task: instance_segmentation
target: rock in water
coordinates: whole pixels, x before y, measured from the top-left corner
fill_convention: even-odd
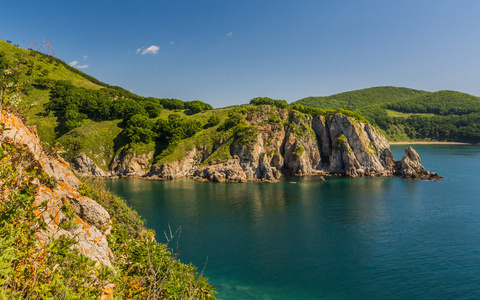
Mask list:
[[[405,150],[405,154],[401,161],[396,162],[394,173],[396,175],[398,175],[404,178],[418,178],[428,180],[437,180],[443,178],[436,173],[427,171],[421,164],[421,159],[418,153],[409,145]]]

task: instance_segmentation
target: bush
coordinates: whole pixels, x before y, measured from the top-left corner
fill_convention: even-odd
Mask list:
[[[220,122],[220,118],[216,115],[212,115],[212,117],[211,115],[207,121],[206,126],[205,124],[204,128],[208,128],[218,125]]]
[[[152,121],[147,117],[141,114],[138,114],[133,116],[126,122],[126,126],[122,132],[124,136],[129,143],[150,143],[153,139],[155,134],[152,129],[154,125]]]
[[[184,107],[187,111],[186,113],[191,115],[194,114],[207,110],[209,110],[213,109],[211,105],[208,104],[198,100],[194,100],[196,101],[188,101],[184,103]]]
[[[191,136],[198,132],[202,129],[202,124],[198,121],[194,120],[190,120],[182,117],[178,114],[172,114],[168,116],[168,120],[159,119],[156,124],[156,130],[158,133],[161,141],[168,143],[174,143]]]
[[[250,104],[257,105],[270,105],[275,106],[281,108],[286,108],[290,107],[286,100],[276,100],[266,97],[257,97],[250,100]]]
[[[219,125],[218,131],[222,131],[230,129],[239,124],[245,124],[245,118],[240,114],[234,114],[225,120],[223,124],[220,127]]]
[[[176,99],[168,99],[164,98],[158,100],[161,105],[165,108],[171,110],[180,109],[184,109],[184,102],[180,100]]]

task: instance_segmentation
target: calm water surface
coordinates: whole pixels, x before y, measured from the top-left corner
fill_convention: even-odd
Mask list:
[[[480,299],[480,146],[419,145],[414,147],[419,153],[426,168],[445,176],[444,180],[433,182],[392,178],[330,178],[323,182],[313,177],[285,177],[279,182],[271,184],[248,183],[240,184],[224,184],[202,183],[186,179],[167,181],[121,180],[108,180],[107,185],[117,194],[127,199],[129,204],[147,220],[147,226],[157,231],[157,238],[161,243],[164,230],[180,228],[179,248],[181,260],[197,265],[217,288],[219,298],[228,299]],[[403,157],[404,146],[391,146],[396,159]]]

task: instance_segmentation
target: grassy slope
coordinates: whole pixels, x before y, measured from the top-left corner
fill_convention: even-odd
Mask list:
[[[25,74],[29,68],[32,74],[23,76],[23,80],[32,80],[40,78],[69,81],[76,86],[96,90],[103,87],[92,82],[81,75],[72,71],[73,68],[64,63],[60,62],[49,57],[33,51],[17,47],[0,40],[0,52],[5,52],[7,59],[12,63],[20,59],[26,59],[30,62],[31,66],[25,67]],[[33,88],[27,91],[23,98],[23,105],[30,107],[25,114],[29,125],[33,125],[37,126],[37,130],[42,141],[53,144],[55,140],[55,136],[54,129],[56,125],[56,116],[44,116],[45,110],[43,105],[49,101],[49,90]]]
[[[176,147],[172,151],[168,151],[162,154],[156,164],[170,163],[184,157],[186,152],[187,152],[198,146],[203,146],[207,147],[209,151],[213,151],[213,146],[215,142],[221,139],[229,139],[231,136],[231,131],[227,132],[220,132],[216,130],[228,117],[231,114],[238,110],[240,108],[235,107],[233,108],[225,108],[212,110],[189,116],[183,116],[185,117],[197,120],[204,124],[206,123],[209,117],[215,114],[220,118],[220,124],[216,126],[203,130],[191,137],[180,141]],[[230,153],[226,146],[222,146],[214,152],[212,156],[206,161],[224,161],[230,158]],[[162,118],[168,118],[165,114]]]

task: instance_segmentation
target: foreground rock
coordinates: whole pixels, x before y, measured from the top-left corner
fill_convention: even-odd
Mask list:
[[[0,115],[0,121],[8,130],[0,131],[0,144],[9,144],[22,151],[22,156],[27,159],[33,164],[39,166],[40,170],[53,180],[51,186],[39,185],[35,199],[35,205],[40,207],[40,203],[47,203],[47,208],[36,212],[38,217],[42,219],[47,225],[46,230],[38,232],[39,243],[45,243],[62,235],[69,236],[77,241],[76,247],[84,254],[102,265],[111,266],[111,261],[113,257],[106,238],[110,231],[110,217],[107,211],[95,201],[78,193],[80,182],[70,169],[70,165],[57,155],[41,146],[37,133],[32,128],[25,125],[21,119],[12,114],[2,111]],[[66,214],[64,209],[67,205],[71,207],[75,213],[73,220]],[[71,221],[75,222],[75,226],[64,226]]]

